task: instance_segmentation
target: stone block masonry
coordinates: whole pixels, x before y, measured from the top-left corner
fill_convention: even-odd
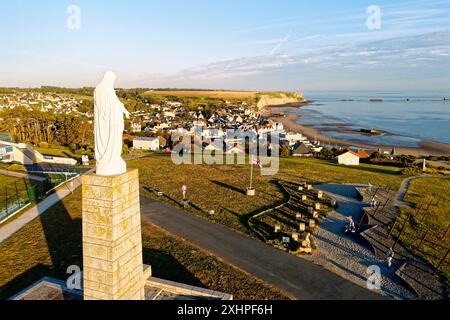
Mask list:
[[[139,183],[138,170],[134,169],[121,175],[113,176],[86,175],[82,177],[83,245],[83,266],[84,300],[144,300],[144,288],[142,248],[141,223],[139,196]]]

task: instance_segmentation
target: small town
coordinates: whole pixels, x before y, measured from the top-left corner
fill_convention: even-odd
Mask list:
[[[63,305],[63,313],[49,308],[52,315],[63,316],[72,301],[83,315],[92,300],[110,304],[101,311],[102,318],[139,312],[175,319],[256,318],[315,318],[328,309],[343,317],[364,317],[374,308],[380,314],[394,316],[391,309],[400,311],[403,318],[420,310],[439,312],[450,296],[450,119],[448,77],[450,29],[445,19],[450,13],[447,1],[399,0],[369,4],[355,0],[341,2],[319,0],[311,4],[292,0],[266,1],[153,1],[105,2],[78,0],[70,4],[46,0],[36,3],[6,2],[0,22],[8,48],[2,51],[0,82],[0,304],[19,316],[23,309],[15,305],[33,300],[36,311],[43,301],[54,301]]]

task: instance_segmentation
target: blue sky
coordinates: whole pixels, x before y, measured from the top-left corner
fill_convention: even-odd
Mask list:
[[[2,3],[0,22],[2,49],[0,53],[0,86],[27,86],[54,85],[71,87],[95,86],[106,70],[114,70],[118,76],[117,85],[123,87],[177,87],[267,90],[417,90],[450,91],[450,0],[380,1],[376,0],[328,1],[209,0],[127,1],[112,0],[32,1],[20,0]],[[367,7],[376,4],[381,10],[381,28],[377,30],[367,28]],[[66,10],[71,4],[80,7],[80,29],[68,29],[66,23],[70,16]]]

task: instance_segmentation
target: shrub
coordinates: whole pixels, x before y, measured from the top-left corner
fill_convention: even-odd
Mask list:
[[[284,158],[286,158],[290,156],[291,155],[291,151],[289,147],[286,145],[282,145],[280,149],[280,156]]]
[[[46,142],[41,142],[40,144],[39,142],[39,147],[44,148],[49,148],[49,144]]]
[[[26,171],[26,169],[24,165],[18,164],[14,164],[10,165],[7,169],[7,170],[12,171]]]
[[[407,167],[403,169],[402,168],[401,173],[404,175],[411,176],[415,176],[420,175],[424,172],[422,170],[416,167]]]

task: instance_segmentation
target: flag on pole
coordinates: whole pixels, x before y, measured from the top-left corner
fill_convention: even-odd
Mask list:
[[[252,163],[260,168],[262,168],[262,166],[261,161],[256,158],[258,157],[252,156]]]

